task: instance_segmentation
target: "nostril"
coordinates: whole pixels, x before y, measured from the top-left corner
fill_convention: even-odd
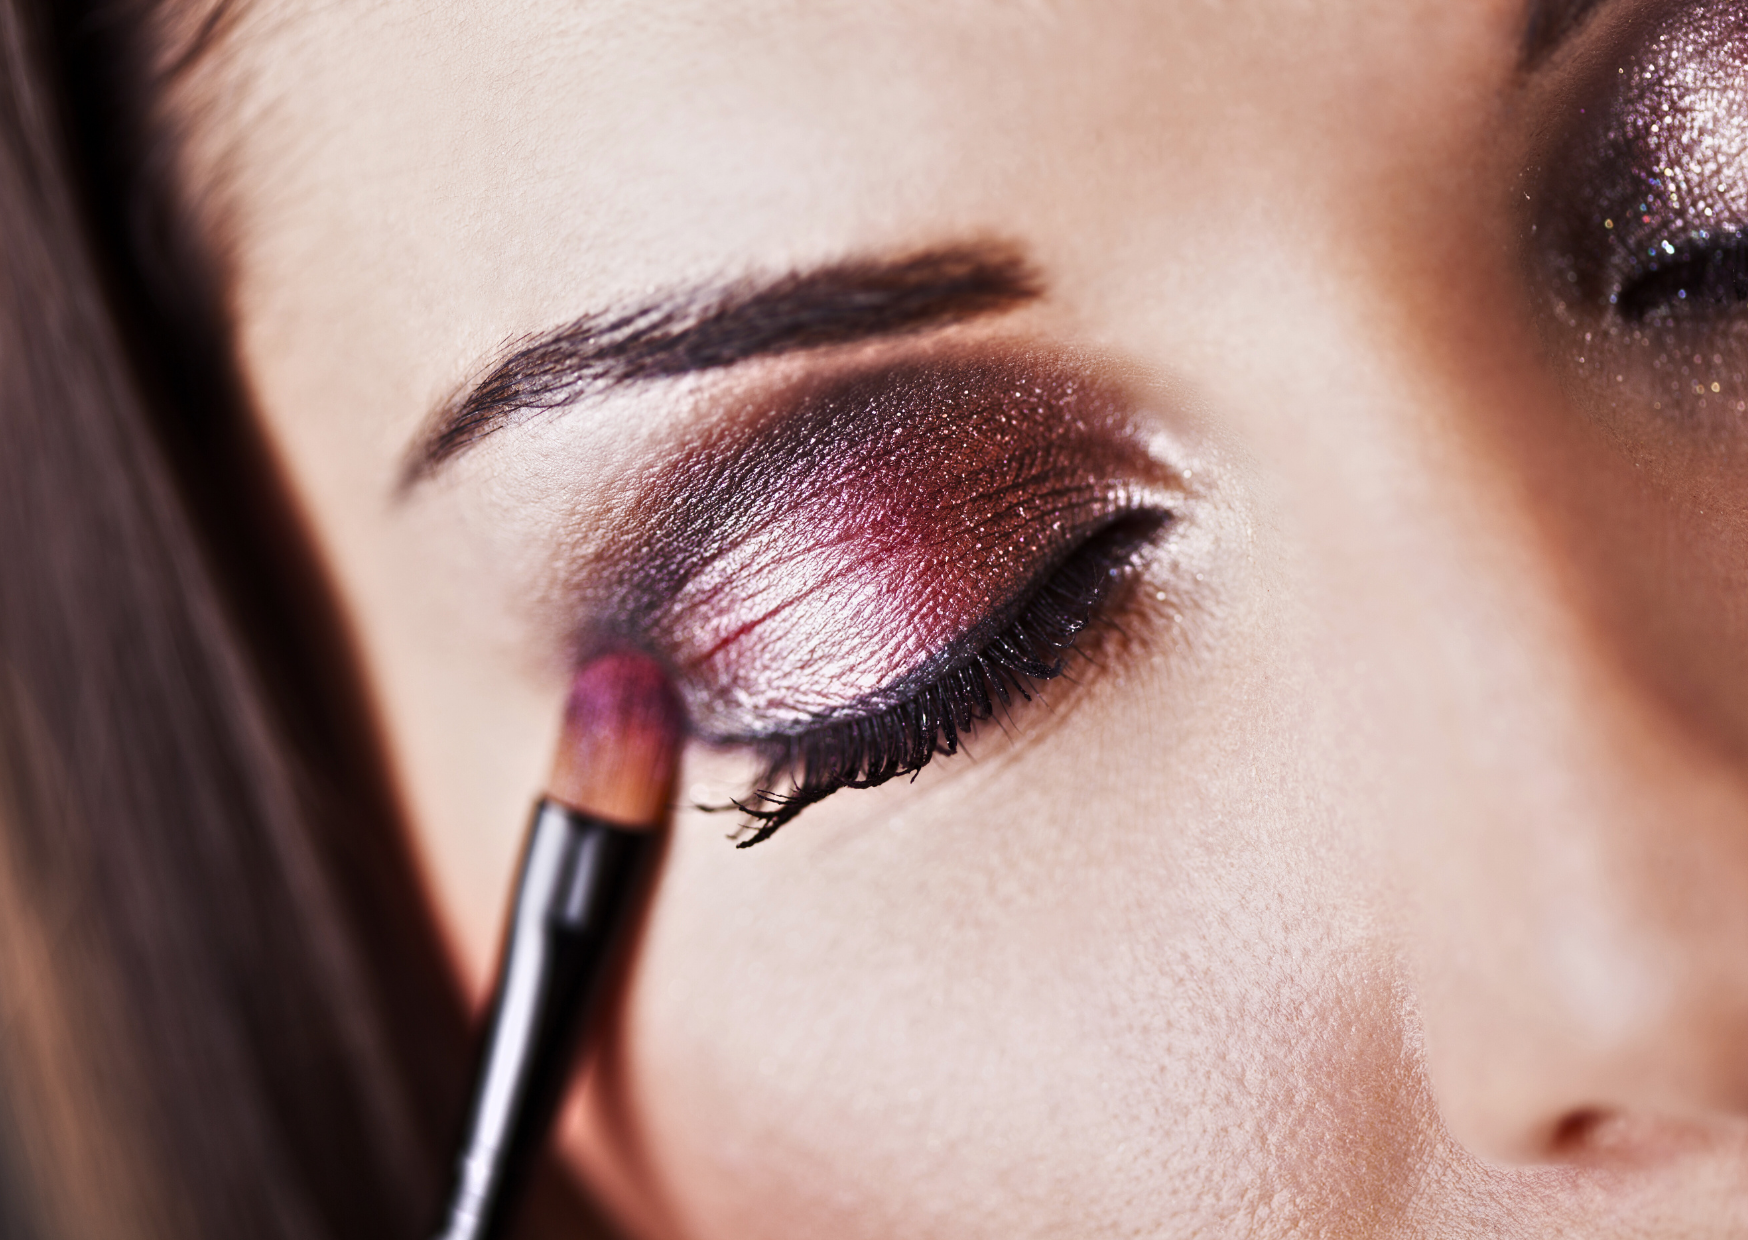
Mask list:
[[[1548,1155],[1554,1162],[1589,1162],[1608,1149],[1618,1131],[1615,1112],[1600,1107],[1587,1107],[1572,1110],[1555,1124],[1548,1140]]]
[[[1748,1134],[1748,1122],[1718,1118],[1706,1120],[1635,1114],[1605,1107],[1583,1107],[1570,1111],[1550,1130],[1543,1161],[1594,1168],[1648,1166],[1727,1145],[1739,1145]]]

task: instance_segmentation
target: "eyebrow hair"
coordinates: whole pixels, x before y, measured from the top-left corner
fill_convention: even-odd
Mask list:
[[[408,452],[402,489],[430,476],[448,460],[530,413],[560,408],[586,396],[618,386],[728,367],[743,361],[917,332],[1008,310],[1042,295],[1041,281],[1018,247],[1000,242],[927,249],[889,260],[853,260],[777,277],[664,296],[633,308],[588,314],[549,332],[522,340],[479,381],[440,409]]]
[[[1529,0],[1521,57],[1524,67],[1532,68],[1545,61],[1597,11],[1608,0]]]

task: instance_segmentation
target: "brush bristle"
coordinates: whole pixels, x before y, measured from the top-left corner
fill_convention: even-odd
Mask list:
[[[614,652],[592,660],[577,673],[566,708],[564,727],[547,796],[578,811],[627,826],[655,826],[665,818],[671,803],[676,764],[684,732],[684,712],[664,671],[648,657],[632,652]]]

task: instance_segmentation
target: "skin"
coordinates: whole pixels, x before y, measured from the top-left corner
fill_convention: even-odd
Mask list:
[[[1035,5],[384,3],[250,9],[186,93],[189,172],[231,254],[238,344],[258,404],[350,615],[458,971],[483,996],[526,810],[551,759],[575,651],[567,566],[603,531],[615,484],[831,358],[806,354],[693,381],[623,390],[496,436],[409,491],[399,487],[405,451],[440,405],[520,337],[653,290],[995,236],[1023,247],[1047,289],[1036,304],[866,354],[900,359],[939,344],[1074,351],[1133,391],[1134,417],[1174,479],[1177,514],[1092,670],[912,782],[838,794],[755,850],[731,849],[722,816],[680,812],[614,1034],[562,1119],[566,1157],[632,1233],[645,1237],[1730,1236],[1748,1224],[1748,613],[1748,431],[1596,397],[1548,309],[1548,275],[1526,244],[1528,202],[1585,66],[1656,5],[1622,0],[1534,72],[1520,64],[1524,11],[1514,0]],[[684,757],[689,802],[744,795],[755,759],[695,744]]]

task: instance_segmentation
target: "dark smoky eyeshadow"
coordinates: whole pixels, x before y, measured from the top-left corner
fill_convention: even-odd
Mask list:
[[[744,396],[746,403],[648,469],[628,488],[602,560],[577,575],[613,584],[607,597],[584,586],[568,593],[591,628],[574,639],[580,648],[613,638],[649,648],[671,667],[699,735],[727,742],[794,730],[844,710],[870,708],[974,650],[1012,620],[1016,607],[1097,530],[1128,514],[1166,510],[1179,482],[1136,435],[1128,387],[1075,361],[1042,351],[935,350],[904,360],[859,361]]]
[[[730,418],[650,471],[626,512],[631,574],[627,610],[646,618],[659,616],[699,569],[742,541],[801,510],[838,511],[857,493],[915,492],[928,496],[927,509],[941,519],[977,502],[992,470],[1011,475],[1005,482],[1070,473],[1090,489],[1134,454],[1116,390],[1045,357],[966,354],[882,363],[814,374],[753,404],[750,413]]]
[[[1558,298],[1573,312],[1611,314],[1630,322],[1736,305],[1748,289],[1742,255],[1748,244],[1748,10],[1734,5],[1691,4],[1658,11],[1611,33],[1610,45],[1586,60],[1585,79],[1563,97],[1563,149],[1541,175],[1533,230],[1548,260]]]

